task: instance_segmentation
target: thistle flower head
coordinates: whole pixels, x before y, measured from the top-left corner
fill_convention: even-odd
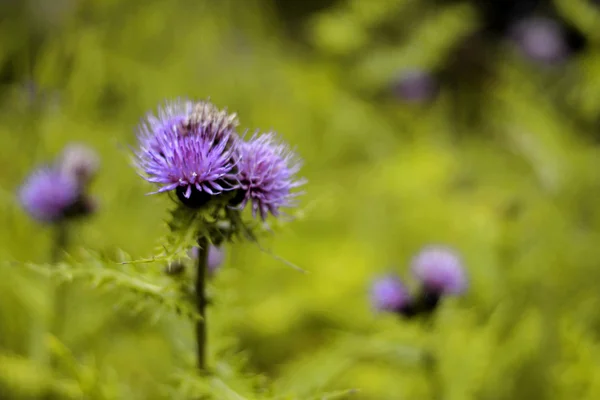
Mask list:
[[[411,296],[400,278],[394,275],[389,275],[377,279],[373,284],[371,290],[371,301],[374,308],[379,311],[396,312],[400,312],[404,309],[410,306],[411,300]]]
[[[192,207],[198,207],[203,205],[214,196],[236,188],[236,165],[238,161],[238,137],[235,131],[238,122],[235,114],[228,114],[226,110],[219,110],[211,103],[202,101],[196,102],[180,100],[168,103],[158,111],[158,116],[149,115],[145,123],[141,124],[138,134],[139,148],[136,152],[136,164],[145,179],[160,186],[155,194],[174,190],[183,204]]]
[[[78,201],[80,194],[78,183],[74,177],[66,174],[61,173],[58,169],[45,166],[35,171],[28,177],[20,188],[18,194],[19,201],[24,209],[35,219],[42,222],[55,222],[65,217]]]
[[[61,173],[69,176],[77,182],[80,188],[85,188],[95,176],[98,170],[100,162],[98,155],[94,150],[82,144],[73,143],[69,145],[64,149],[61,157],[59,163]]]
[[[238,175],[239,187],[234,203],[238,203],[240,208],[244,207],[249,201],[251,204],[253,217],[259,215],[264,222],[269,213],[276,217],[280,215],[280,209],[296,206],[294,199],[298,194],[291,191],[305,183],[296,177],[301,165],[300,161],[288,145],[278,140],[274,132],[260,135],[254,135],[248,142],[244,142],[240,147],[240,161],[238,167],[239,171]]]
[[[458,295],[464,292],[467,288],[468,284],[466,274],[461,260],[457,253],[449,248],[441,246],[428,246],[415,256],[411,265],[412,272],[416,279],[420,281],[426,291],[440,295]]]

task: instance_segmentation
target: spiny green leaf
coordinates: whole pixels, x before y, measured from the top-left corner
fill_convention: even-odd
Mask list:
[[[124,302],[132,305],[134,313],[148,309],[155,310],[157,305],[161,307],[166,311],[174,311],[191,319],[198,319],[199,316],[192,304],[182,296],[179,285],[173,283],[157,284],[157,275],[139,270],[128,270],[121,266],[119,270],[114,268],[119,265],[104,262],[98,259],[91,259],[84,262],[61,263],[57,265],[38,265],[30,263],[21,264],[24,267],[60,281],[70,282],[76,280],[80,280],[100,290],[109,291],[117,293],[128,292],[134,295],[132,299],[119,298]]]

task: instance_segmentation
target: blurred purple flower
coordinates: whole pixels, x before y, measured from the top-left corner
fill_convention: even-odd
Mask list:
[[[411,297],[408,291],[399,277],[393,275],[389,275],[377,279],[373,284],[371,290],[371,301],[374,308],[379,311],[396,312],[400,312],[411,305]]]
[[[560,23],[550,18],[538,17],[532,17],[522,20],[515,24],[511,30],[511,37],[524,55],[528,58],[536,62],[548,64],[558,63],[565,60],[569,54],[569,47],[567,41],[566,33]]]
[[[224,248],[220,246],[216,246],[211,244],[208,249],[207,268],[209,274],[211,275],[215,273],[220,267],[223,263],[225,257],[225,253]],[[190,257],[193,259],[197,259],[199,251],[199,247],[193,247],[190,252]]]
[[[296,206],[295,198],[301,193],[292,193],[292,189],[299,187],[305,183],[305,179],[299,179],[295,176],[300,170],[301,162],[287,144],[279,141],[273,132],[260,135],[254,135],[249,141],[242,144],[240,148],[239,179],[240,188],[232,203],[242,209],[250,201],[252,205],[252,213],[255,218],[258,214],[264,222],[270,212],[276,218],[279,214],[280,209]]]
[[[42,222],[55,222],[60,220],[69,214],[70,209],[77,203],[80,197],[80,191],[76,180],[71,176],[62,173],[57,169],[46,166],[38,169],[31,174],[25,181],[19,190],[18,195],[19,200],[24,209],[35,219]]]
[[[458,295],[464,292],[467,288],[468,284],[466,274],[461,260],[457,253],[449,248],[442,246],[428,246],[415,256],[411,264],[411,270],[416,279],[421,282],[426,292],[439,295]]]
[[[236,114],[228,114],[226,110],[218,110],[212,103],[179,100],[172,102],[167,102],[166,106],[159,109],[158,116],[148,115],[145,123],[140,124],[138,135],[139,148],[136,153],[136,164],[145,179],[160,186],[155,194],[174,190],[183,204],[195,208],[203,205],[213,197],[223,192],[237,188],[236,165],[238,161],[238,136],[235,129],[238,124]]]
[[[401,72],[394,84],[392,90],[400,98],[409,102],[419,103],[429,101],[436,97],[439,88],[438,83],[433,74],[425,70],[419,69],[409,69]]]

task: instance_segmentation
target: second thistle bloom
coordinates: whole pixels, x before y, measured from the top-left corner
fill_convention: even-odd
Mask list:
[[[158,116],[149,115],[146,122],[140,127],[138,135],[139,149],[136,153],[136,163],[146,180],[160,186],[156,193],[174,191],[183,204],[194,208],[202,206],[214,196],[237,187],[238,137],[235,131],[238,122],[235,114],[229,114],[224,110],[217,109],[213,104],[206,102],[177,101],[169,103],[158,112]]]
[[[41,222],[52,223],[61,221],[66,219],[88,215],[95,211],[97,205],[94,199],[87,195],[86,190],[89,183],[98,170],[99,158],[94,150],[82,144],[70,144],[65,149],[61,157],[51,164],[40,167],[30,174],[19,189],[18,197],[21,204],[31,217]]]
[[[238,179],[239,183],[238,194],[233,202],[238,202],[240,208],[245,207],[246,203],[251,203],[253,217],[259,216],[264,222],[270,212],[275,217],[279,216],[281,208],[293,207],[295,203],[294,199],[298,194],[291,191],[304,184],[304,180],[295,178],[299,171],[301,164],[294,152],[283,142],[279,141],[273,132],[254,136],[240,147],[240,158]]]
[[[438,295],[457,295],[461,294],[467,289],[468,283],[467,278],[462,261],[458,254],[451,249],[443,246],[428,246],[421,250],[412,261],[411,269],[413,274],[421,283],[426,291]]]
[[[60,220],[65,217],[69,210],[78,200],[80,194],[77,181],[72,177],[62,173],[56,169],[51,167],[41,167],[30,175],[23,184],[19,190],[18,196],[21,204],[25,210],[35,219],[42,222],[55,222]]]

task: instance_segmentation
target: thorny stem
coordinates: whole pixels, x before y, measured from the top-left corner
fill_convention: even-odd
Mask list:
[[[206,372],[206,354],[207,338],[206,329],[207,325],[206,314],[206,307],[207,303],[206,292],[206,276],[208,252],[208,240],[202,236],[198,240],[198,245],[199,249],[197,261],[196,282],[195,281],[196,304],[200,318],[196,324],[197,363],[201,372]]]

